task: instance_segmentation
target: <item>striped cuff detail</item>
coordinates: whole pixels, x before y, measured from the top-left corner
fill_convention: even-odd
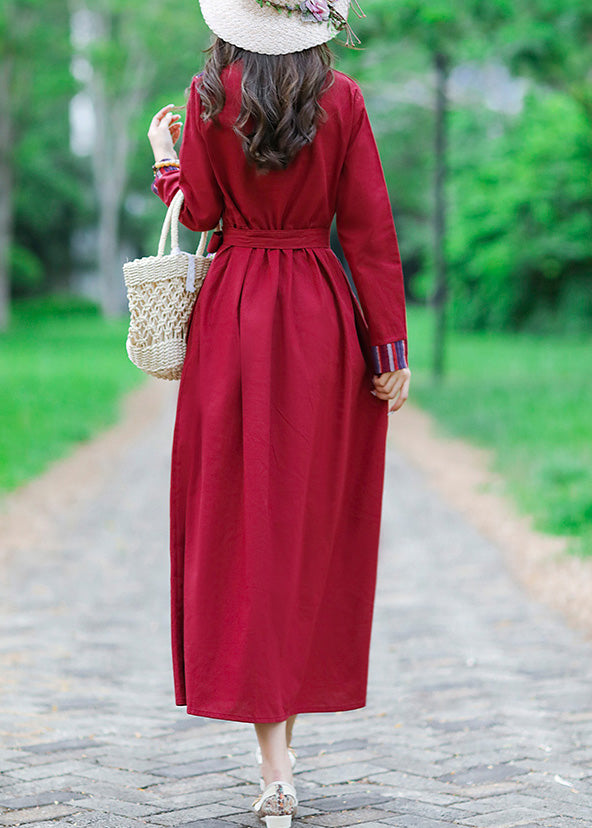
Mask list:
[[[154,179],[151,185],[152,192],[158,195],[158,191],[156,186],[156,182],[161,178],[164,173],[173,171],[175,172],[179,172],[179,166],[166,166],[160,168],[156,171],[154,175]]]
[[[374,367],[377,374],[394,371],[408,367],[405,354],[405,340],[399,340],[394,342],[378,345],[371,346]]]

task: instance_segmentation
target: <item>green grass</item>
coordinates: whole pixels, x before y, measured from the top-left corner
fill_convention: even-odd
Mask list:
[[[533,335],[450,332],[447,350],[447,375],[440,384],[432,382],[429,369],[432,346],[432,321],[426,310],[411,308],[409,314],[410,362],[413,375],[412,400],[431,412],[448,432],[494,451],[494,469],[505,477],[509,491],[522,511],[533,515],[536,527],[549,533],[571,536],[571,552],[592,556],[592,341]]]
[[[119,401],[124,393],[142,382],[144,375],[129,362],[125,349],[128,318],[107,321],[101,318],[95,306],[82,300],[54,297],[14,304],[10,330],[0,335],[0,391],[2,398],[0,409],[0,493],[9,491],[44,470],[50,462],[67,454],[75,444],[88,439],[99,430],[115,422],[119,413]]]

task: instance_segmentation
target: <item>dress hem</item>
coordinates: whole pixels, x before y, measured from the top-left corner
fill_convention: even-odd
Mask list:
[[[306,708],[302,707],[295,711],[281,715],[281,717],[243,717],[236,715],[231,716],[191,707],[184,702],[175,702],[176,706],[186,706],[188,715],[200,716],[222,720],[252,723],[265,723],[282,722],[294,715],[310,713],[344,712],[364,708],[367,703],[365,699],[363,702],[354,704],[350,706],[328,707],[314,706]]]

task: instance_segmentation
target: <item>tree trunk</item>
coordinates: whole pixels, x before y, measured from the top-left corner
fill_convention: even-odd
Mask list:
[[[99,273],[99,292],[101,308],[105,317],[115,317],[123,311],[119,261],[119,214],[124,186],[126,159],[115,153],[115,146],[121,133],[128,129],[128,123],[113,124],[115,120],[104,80],[95,66],[89,88],[96,120],[94,143],[92,157],[93,177],[99,215],[98,228],[98,250],[97,261]],[[94,11],[95,35],[100,40],[110,40],[110,22],[109,15]]]
[[[3,104],[0,108],[0,146],[4,149],[0,154],[0,307],[0,330],[5,330],[9,324],[10,314],[10,286],[9,253],[12,237],[13,215],[13,194],[11,160],[12,134],[11,100],[10,91],[11,85],[12,63],[10,57],[6,57],[0,61],[0,100]]]
[[[127,152],[121,152],[119,135],[130,128],[126,122],[115,124],[117,120],[112,111],[112,105],[104,91],[100,78],[95,78],[92,84],[92,96],[96,119],[96,134],[93,156],[94,183],[99,213],[98,242],[98,261],[100,285],[100,300],[103,314],[108,317],[115,317],[125,310],[125,294],[122,283],[123,276],[119,256],[119,219],[126,177]]]
[[[127,167],[130,151],[130,137],[131,125],[147,93],[153,73],[139,42],[129,41],[118,46],[126,51],[126,64],[121,81],[121,92],[118,96],[108,89],[96,66],[89,87],[96,118],[96,129],[93,153],[93,177],[99,210],[98,257],[101,305],[105,316],[112,317],[126,312],[126,299],[121,262],[119,255],[119,221],[127,178]],[[112,16],[94,11],[96,22],[96,36],[109,40],[112,36]]]
[[[449,61],[447,55],[437,52],[434,57],[436,84],[435,113],[435,157],[433,242],[434,243],[435,283],[432,303],[435,313],[435,319],[433,361],[433,374],[436,379],[440,379],[444,376],[445,363],[447,284],[445,245],[446,233],[446,200],[445,189],[447,170],[447,85],[449,73]]]
[[[125,295],[122,284],[122,270],[119,255],[119,212],[121,201],[121,197],[117,187],[110,187],[108,182],[103,182],[100,187],[99,198],[98,257],[98,261],[100,276],[100,302],[104,316],[111,318],[122,314],[125,308]]]

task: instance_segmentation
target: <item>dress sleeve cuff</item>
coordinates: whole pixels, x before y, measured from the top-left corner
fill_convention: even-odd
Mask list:
[[[152,192],[159,196],[157,185],[158,180],[165,174],[172,172],[179,173],[179,167],[171,165],[159,168],[154,175],[154,179],[151,185]]]
[[[371,350],[375,371],[377,374],[394,371],[408,367],[406,355],[406,348],[405,339],[378,345],[372,345]]]

